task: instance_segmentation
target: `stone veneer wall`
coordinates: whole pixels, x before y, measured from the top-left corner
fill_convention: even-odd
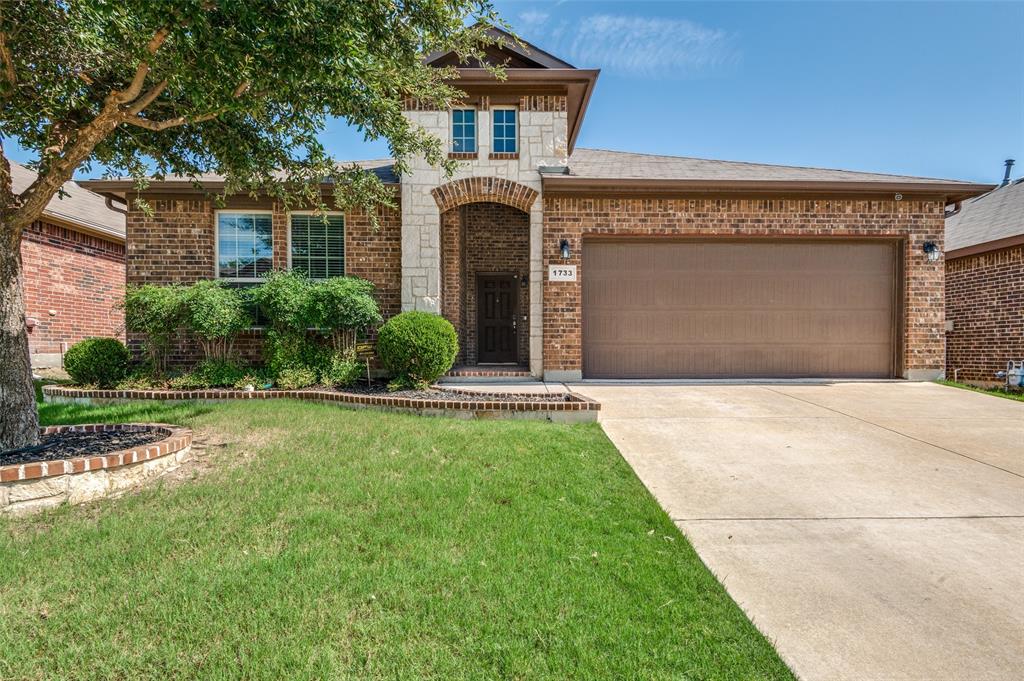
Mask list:
[[[442,265],[443,279],[442,314],[458,329],[460,341],[459,363],[476,364],[478,360],[477,345],[477,275],[483,273],[512,273],[518,275],[520,283],[529,279],[529,215],[512,207],[496,203],[471,203],[445,212],[442,216]],[[519,362],[525,365],[529,359],[528,311],[530,307],[529,287],[519,286],[518,348]]]
[[[209,199],[193,196],[170,196],[155,194],[144,197],[153,209],[150,216],[135,208],[130,209],[127,219],[126,279],[129,284],[188,284],[215,277],[215,207]],[[401,208],[378,208],[378,225],[374,227],[367,212],[360,210],[348,211],[345,222],[345,274],[365,278],[375,284],[378,303],[385,318],[398,314],[401,304]],[[288,215],[279,202],[240,198],[228,200],[224,210],[272,210],[273,264],[276,269],[286,269],[288,265]],[[241,335],[236,344],[236,349],[246,361],[259,361],[264,332],[255,329]],[[200,349],[197,344],[182,338],[176,344],[170,362],[179,367],[198,360]],[[129,333],[129,345],[138,350],[142,339]]]
[[[955,369],[958,379],[981,383],[997,383],[995,373],[1006,368],[1007,360],[1024,360],[1024,246],[1009,248],[946,261],[946,315],[953,328],[946,334],[947,374],[952,379]]]
[[[39,323],[28,336],[34,366],[49,365],[59,366],[63,342],[69,346],[85,338],[100,336],[124,339],[124,316],[118,305],[123,297],[125,284],[125,244],[38,220],[25,230],[21,246],[26,304],[26,317],[34,319]]]
[[[585,272],[581,258],[583,238],[604,235],[622,235],[672,237],[731,236],[764,237],[890,237],[904,240],[903,283],[903,372],[907,378],[931,378],[942,374],[945,358],[943,262],[928,261],[921,250],[925,241],[934,241],[942,248],[944,221],[942,201],[932,200],[802,199],[704,198],[616,198],[549,195],[544,198],[544,268],[550,264],[576,264],[578,273],[577,282],[544,282],[543,362],[545,374],[553,378],[578,378],[582,369],[581,285]],[[558,256],[560,239],[569,238],[573,255],[567,263]]]
[[[476,154],[459,155],[460,167],[453,178],[448,178],[421,159],[413,159],[409,172],[402,177],[402,277],[401,304],[403,309],[416,309],[438,312],[442,310],[441,235],[441,209],[431,191],[450,182],[471,178],[494,178],[532,189],[539,196],[542,190],[539,166],[566,165],[568,153],[568,129],[565,96],[525,96],[514,99],[519,109],[518,154],[492,154],[490,109],[502,100],[496,95],[478,97],[467,104],[477,107],[478,148]],[[541,292],[542,262],[541,254],[542,222],[541,201],[537,198],[529,207],[530,224],[529,313],[529,352],[532,373],[541,374],[542,332]],[[450,112],[434,111],[415,102],[407,102],[405,114],[410,121],[439,137],[450,150]],[[502,203],[515,206],[514,201],[501,199]]]

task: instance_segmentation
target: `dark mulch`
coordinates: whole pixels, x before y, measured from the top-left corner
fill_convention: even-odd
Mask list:
[[[57,433],[42,436],[40,446],[0,452],[0,466],[67,459],[83,456],[96,456],[155,443],[167,437],[165,433],[156,428],[136,431],[71,432]]]

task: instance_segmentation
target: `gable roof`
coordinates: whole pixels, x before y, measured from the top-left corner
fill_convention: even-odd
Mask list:
[[[569,156],[568,173],[544,174],[545,187],[564,191],[604,189],[637,190],[727,190],[775,191],[779,190],[886,192],[914,191],[947,194],[953,200],[974,195],[989,190],[992,186],[952,180],[806,167],[778,165],[578,148]]]
[[[959,211],[946,218],[946,257],[958,257],[1014,245],[1014,241],[1024,243],[1024,177],[1007,185],[999,187],[981,196],[964,201]]]
[[[506,64],[508,68],[575,69],[575,67],[534,45],[499,28],[491,27],[485,32],[491,37],[497,40],[497,44],[485,46],[485,63],[492,66]],[[483,66],[478,59],[462,63],[453,51],[431,53],[424,58],[424,63],[438,67],[451,66],[465,68],[479,68]]]
[[[125,214],[107,206],[107,199],[73,181],[68,181],[63,186],[64,197],[58,193],[52,197],[43,212],[43,216],[64,224],[79,228],[121,241],[125,241]],[[12,161],[10,162],[14,194],[19,194],[29,187],[37,178],[37,173],[26,167]]]

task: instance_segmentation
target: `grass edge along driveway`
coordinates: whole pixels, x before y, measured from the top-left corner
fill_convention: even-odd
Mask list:
[[[114,407],[41,405],[43,423],[143,421],[179,422],[196,429],[198,466],[126,497],[0,522],[0,678],[98,678],[681,679],[793,679],[773,649],[720,586],[596,424],[565,426],[533,422],[472,422],[360,411],[291,401],[247,402],[212,405],[139,403]]]

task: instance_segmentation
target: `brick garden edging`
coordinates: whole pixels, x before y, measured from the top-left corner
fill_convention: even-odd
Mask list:
[[[351,408],[371,408],[380,410],[434,416],[450,416],[466,419],[478,418],[547,420],[559,422],[591,422],[597,420],[601,404],[593,400],[573,393],[561,395],[562,399],[523,402],[488,400],[484,394],[479,400],[438,400],[387,395],[374,395],[333,391],[303,390],[112,390],[84,389],[55,385],[46,385],[42,388],[45,402],[91,404],[108,404],[136,400],[192,401],[260,400],[288,398],[323,403],[332,403]]]
[[[0,513],[28,513],[60,505],[64,503],[75,504],[119,493],[176,467],[188,457],[192,442],[192,433],[189,429],[167,424],[88,424],[52,426],[41,429],[43,435],[68,432],[93,432],[157,430],[165,437],[155,443],[96,456],[82,456],[63,460],[17,464],[0,467]]]

